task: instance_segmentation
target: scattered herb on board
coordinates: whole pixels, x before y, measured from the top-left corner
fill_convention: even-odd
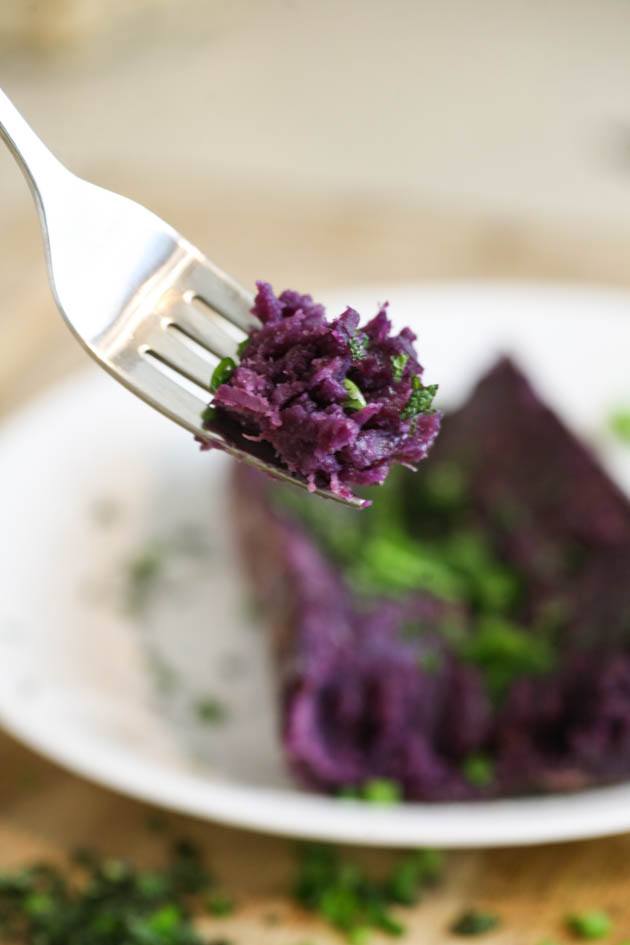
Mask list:
[[[0,932],[2,940],[25,945],[126,945],[209,945],[193,927],[190,910],[195,896],[209,889],[212,881],[198,850],[189,843],[182,842],[176,845],[167,864],[159,869],[140,869],[126,860],[99,857],[92,852],[80,851],[75,855],[73,873],[50,864],[40,863],[20,869],[0,871]]]
[[[342,860],[337,850],[329,846],[308,845],[301,848],[298,875],[294,890],[295,899],[306,909],[316,913],[329,924],[343,933],[352,945],[369,942],[370,930],[375,929],[397,938],[405,933],[405,927],[392,912],[392,906],[409,905],[418,900],[424,888],[439,879],[442,863],[438,853],[427,850],[418,851],[401,859],[385,880],[378,881],[371,879],[358,865]]]
[[[573,914],[568,917],[566,921],[567,926],[574,935],[582,939],[598,939],[604,937],[612,930],[613,924],[609,915],[604,910],[589,910],[582,912]]]
[[[464,936],[474,936],[484,934],[498,928],[500,921],[499,917],[493,913],[489,913],[474,909],[470,909],[461,914],[450,926],[450,931],[454,934]]]
[[[206,899],[205,906],[208,913],[214,917],[221,918],[232,915],[235,909],[235,905],[232,898],[222,893],[215,893]]]

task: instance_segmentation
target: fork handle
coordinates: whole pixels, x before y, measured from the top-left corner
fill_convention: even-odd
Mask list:
[[[0,88],[0,135],[5,141],[24,173],[38,205],[42,206],[44,194],[49,184],[53,185],[62,173],[67,173],[66,169],[41,141],[5,93]]]

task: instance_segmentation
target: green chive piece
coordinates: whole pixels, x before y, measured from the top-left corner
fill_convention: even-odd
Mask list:
[[[364,359],[367,353],[367,349],[369,345],[369,339],[364,333],[359,333],[349,337],[348,341],[348,345],[351,355],[353,361],[359,361]]]
[[[453,934],[465,936],[471,936],[484,934],[497,928],[500,924],[500,920],[498,916],[494,914],[473,909],[465,911],[451,926],[450,930]]]
[[[241,341],[237,347],[237,355],[241,360],[250,342],[250,338],[249,337]]]
[[[236,362],[230,357],[224,357],[217,365],[212,375],[210,383],[210,389],[213,393],[223,384],[227,382],[236,368]]]
[[[213,895],[206,900],[206,909],[209,914],[218,918],[226,917],[232,914],[236,908],[234,902],[229,896],[218,893]]]
[[[424,386],[419,375],[415,374],[412,380],[412,390],[408,401],[401,413],[402,420],[412,419],[422,414],[431,413],[433,401],[439,388],[438,385],[432,385]]]
[[[567,919],[567,927],[578,937],[584,939],[596,939],[601,938],[609,934],[613,927],[612,921],[609,915],[603,910],[590,910],[570,915]]]
[[[402,796],[401,787],[397,782],[387,779],[371,779],[362,785],[360,791],[360,795],[362,799],[370,803],[380,805],[389,805],[399,803]]]
[[[609,429],[618,439],[626,444],[630,444],[630,408],[617,409],[610,415],[608,423]]]
[[[343,406],[351,410],[362,410],[367,404],[366,399],[358,386],[353,381],[347,378],[342,382],[348,394],[348,397],[344,403]]]
[[[482,788],[491,784],[494,779],[494,763],[492,759],[486,755],[481,753],[468,755],[462,766],[462,772],[467,781],[475,787]]]
[[[208,405],[202,412],[201,417],[203,425],[208,425],[212,423],[216,420],[216,409],[212,405]]]
[[[405,353],[401,353],[391,357],[392,372],[393,378],[395,382],[400,382],[403,377],[405,368],[409,359],[409,355]]]

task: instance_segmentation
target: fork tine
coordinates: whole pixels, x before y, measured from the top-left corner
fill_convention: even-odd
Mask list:
[[[143,337],[143,349],[153,353],[175,370],[203,388],[208,389],[212,373],[218,361],[218,357],[209,351],[206,357],[187,344],[187,339],[168,327],[157,326]]]
[[[155,362],[136,350],[131,358],[127,351],[124,361],[124,371],[115,361],[113,367],[117,378],[122,380],[132,391],[169,418],[197,435],[202,434],[207,438],[222,441],[220,437],[202,430],[201,414],[210,397],[202,399],[200,390],[199,397],[170,376]],[[131,385],[126,381],[126,377],[132,377]]]
[[[204,260],[195,265],[190,274],[191,285],[195,295],[216,311],[248,333],[254,329],[260,327],[260,323],[251,313],[253,298],[236,282],[208,261]]]
[[[210,310],[200,311],[194,304],[181,301],[170,306],[166,316],[170,322],[195,340],[201,345],[218,357],[234,356],[236,345],[247,336]],[[234,332],[238,333],[239,337],[230,334],[229,328]]]

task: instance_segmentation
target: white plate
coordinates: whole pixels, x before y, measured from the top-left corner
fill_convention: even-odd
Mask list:
[[[382,809],[298,791],[287,776],[278,746],[264,639],[248,611],[234,561],[225,496],[226,460],[219,454],[200,454],[191,440],[94,368],[55,389],[8,421],[0,436],[0,520],[4,534],[0,551],[0,718],[7,729],[30,746],[79,773],[128,794],[206,818],[276,833],[378,845],[488,846],[562,840],[622,832],[630,828],[630,783],[567,796],[439,805],[411,804]],[[389,298],[395,321],[417,327],[428,378],[442,381],[443,401],[457,402],[499,350],[512,351],[567,420],[588,437],[600,430],[607,408],[619,401],[629,402],[630,296],[620,293],[534,286],[462,284],[385,290],[381,287],[338,293],[333,307],[351,303],[369,315],[378,299]],[[168,544],[163,573],[139,617],[125,613],[129,562],[156,540]],[[226,702],[230,713],[222,725],[202,724],[193,706],[209,694]],[[604,459],[629,489],[630,463],[622,448],[607,445]]]

